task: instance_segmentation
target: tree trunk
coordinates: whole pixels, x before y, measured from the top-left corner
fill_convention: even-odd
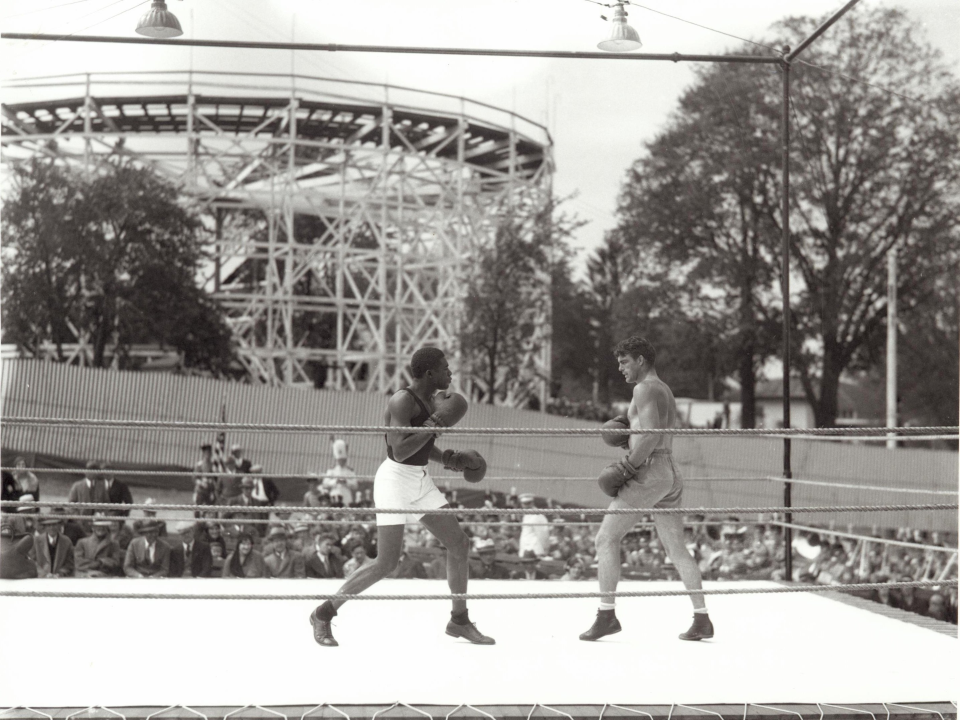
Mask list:
[[[824,356],[823,375],[821,380],[819,401],[815,409],[816,422],[818,427],[835,427],[838,414],[838,398],[840,374],[843,366],[835,354],[836,349],[826,346]]]

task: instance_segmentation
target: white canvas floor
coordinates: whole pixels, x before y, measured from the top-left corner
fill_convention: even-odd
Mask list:
[[[0,704],[4,706],[162,706],[422,703],[426,704],[634,704],[927,702],[957,698],[958,640],[811,593],[724,596],[707,598],[717,635],[712,641],[682,642],[676,636],[690,624],[690,605],[684,597],[620,599],[617,610],[624,632],[591,644],[577,638],[593,621],[597,600],[492,600],[471,602],[471,618],[498,643],[493,647],[474,646],[443,634],[450,613],[448,601],[357,601],[347,604],[333,623],[339,648],[321,648],[313,642],[308,616],[316,603],[301,601],[0,598]],[[340,581],[298,580],[118,580],[0,581],[2,591],[52,590],[70,592],[298,594],[335,592]],[[596,583],[473,581],[472,593],[586,592],[596,590]],[[377,594],[445,594],[448,588],[440,581],[387,580],[368,591]],[[623,583],[621,590],[680,589],[679,583]],[[742,587],[775,586],[769,583],[742,583]]]

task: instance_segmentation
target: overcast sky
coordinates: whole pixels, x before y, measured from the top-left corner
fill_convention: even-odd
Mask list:
[[[547,126],[555,142],[555,190],[559,196],[577,195],[568,207],[589,223],[578,232],[575,243],[583,258],[613,225],[616,199],[625,170],[664,123],[684,88],[692,82],[693,65],[668,63],[410,56],[339,53],[202,49],[3,41],[2,47],[5,77],[25,77],[58,73],[115,70],[221,70],[309,74],[397,84],[457,94],[513,110]],[[212,0],[169,0],[169,8],[179,16],[187,38],[250,40],[592,51],[609,30],[600,16],[606,9],[584,0]],[[629,22],[639,31],[645,53],[723,53],[740,43],[718,31],[754,40],[763,37],[772,23],[791,14],[823,15],[841,7],[842,0],[651,0],[629,8]],[[36,0],[30,3],[4,3],[3,31],[132,36],[136,21],[150,3],[139,0]],[[912,0],[900,4],[925,27],[930,41],[941,49],[952,68],[960,69],[960,3],[955,0]],[[894,5],[873,0],[862,0],[861,6]],[[665,17],[657,10],[691,22]]]

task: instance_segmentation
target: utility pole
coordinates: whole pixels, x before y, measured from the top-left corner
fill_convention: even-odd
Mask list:
[[[891,428],[897,427],[897,257],[896,247],[891,247],[887,254],[887,337],[886,360],[886,427]],[[896,434],[892,432],[887,435],[886,445],[889,450],[897,447]]]

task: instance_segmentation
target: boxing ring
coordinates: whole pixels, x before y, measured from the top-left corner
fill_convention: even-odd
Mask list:
[[[5,705],[36,707],[225,706],[355,705],[403,702],[412,705],[591,705],[601,698],[619,705],[724,704],[906,703],[955,697],[958,666],[957,639],[811,593],[720,595],[707,597],[717,633],[713,640],[685,644],[676,638],[689,622],[689,605],[683,597],[623,598],[617,605],[624,632],[591,644],[577,637],[591,623],[597,606],[594,599],[472,600],[471,616],[498,644],[480,647],[444,635],[448,603],[433,601],[352,601],[334,621],[340,648],[317,647],[307,618],[315,604],[307,600],[176,600],[181,593],[305,595],[336,592],[341,580],[125,579],[66,579],[55,581],[57,592],[164,594],[169,599],[0,598],[0,634],[6,647],[0,660],[0,695]],[[593,583],[474,580],[470,594],[500,593],[533,596],[543,592],[579,592],[593,589]],[[387,579],[371,589],[370,594],[430,594],[446,597],[445,581]],[[35,580],[0,583],[3,590],[51,590],[51,581]],[[747,582],[737,588],[776,589],[777,582]],[[650,583],[624,582],[622,591],[649,589]],[[657,589],[682,590],[680,583],[656,583]],[[731,583],[705,583],[708,592]],[[905,650],[916,663],[897,661]]]
[[[704,591],[716,631],[714,639],[690,643],[676,637],[690,622],[689,592],[678,582],[621,582],[616,594],[623,632],[588,644],[577,637],[594,619],[599,594],[595,582],[471,580],[467,595],[472,619],[497,645],[480,647],[444,634],[451,596],[444,580],[384,580],[343,607],[333,623],[339,647],[318,647],[308,619],[313,607],[339,589],[342,579],[64,579],[0,581],[0,720],[12,717],[168,718],[173,717],[453,717],[644,717],[669,720],[681,717],[795,717],[956,718],[956,680],[960,669],[955,626],[926,620],[927,627],[879,612],[886,607],[848,597],[837,590],[871,590],[870,583],[818,586],[769,581],[705,582]],[[4,423],[145,427],[187,430],[228,428],[245,432],[382,433],[385,427],[233,424],[185,422],[6,418]],[[830,513],[958,510],[955,502],[902,505],[654,509],[649,514]],[[447,428],[446,434],[597,435],[598,428]],[[567,519],[628,511],[591,508],[485,508],[482,515],[553,514]],[[117,507],[106,503],[43,501],[32,508],[65,519]],[[284,507],[284,511],[314,514],[310,523],[345,522],[370,508]],[[934,581],[889,582],[883,587],[956,587],[956,581],[945,574]],[[791,431],[670,430],[670,434],[801,434]],[[181,513],[198,509],[194,504],[130,505],[130,509]],[[957,434],[957,428],[901,428],[904,435]],[[804,434],[835,436],[851,430],[803,430]],[[229,506],[202,506],[205,512],[229,511]],[[26,503],[3,501],[5,513]],[[462,508],[435,511],[456,514],[472,511]],[[246,524],[278,522],[247,518]],[[407,512],[384,507],[376,512]]]

